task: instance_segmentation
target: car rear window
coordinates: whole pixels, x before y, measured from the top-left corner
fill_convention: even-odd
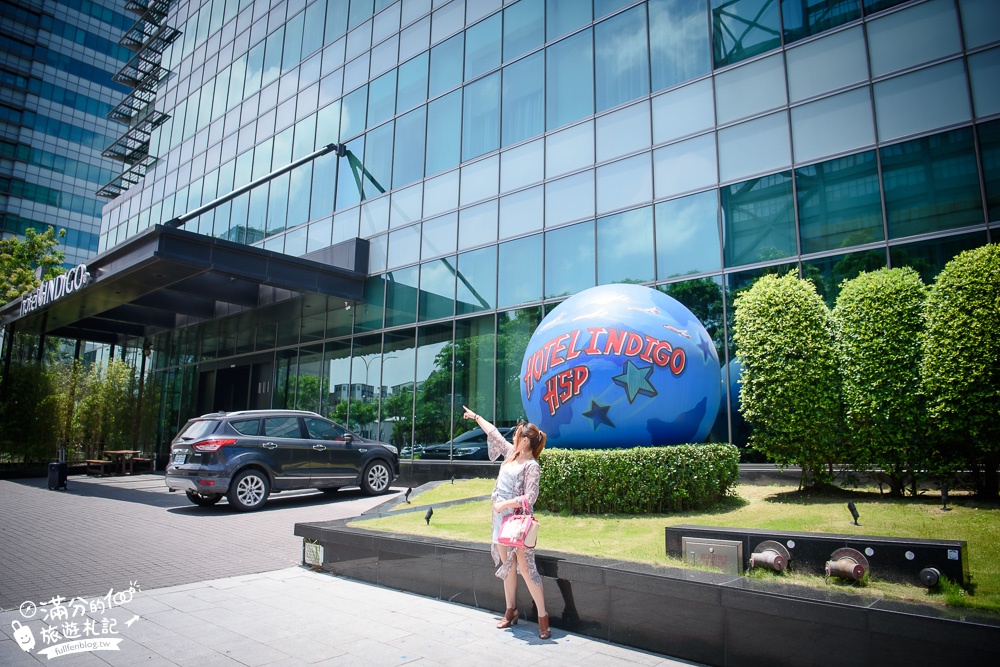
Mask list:
[[[194,419],[187,423],[177,436],[186,440],[197,439],[211,434],[215,432],[221,422],[217,419]]]
[[[248,419],[246,420],[230,421],[230,425],[234,430],[243,435],[252,436],[256,436],[259,432],[260,419]]]
[[[268,436],[275,437],[297,438],[301,436],[297,417],[269,417],[264,419],[264,434]]]

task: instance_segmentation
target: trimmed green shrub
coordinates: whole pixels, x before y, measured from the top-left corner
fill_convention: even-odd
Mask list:
[[[803,486],[810,486],[832,482],[832,465],[843,460],[841,386],[830,312],[812,284],[790,273],[782,277],[764,275],[735,299],[734,336],[737,356],[742,364],[741,412],[752,427],[749,444],[779,465],[801,465]]]
[[[663,447],[638,447],[629,449],[593,450],[545,449],[541,456],[541,491],[537,506],[542,509],[573,514],[641,514],[673,512],[707,506],[727,495],[738,481],[739,450],[731,444],[700,444]]]
[[[925,407],[920,390],[920,338],[923,327],[922,310],[927,291],[918,273],[909,267],[873,271],[844,282],[833,312],[842,377],[847,437],[851,440],[850,459],[859,470],[883,469],[888,477],[892,495],[902,496],[908,482],[915,487],[914,471],[927,468]]]

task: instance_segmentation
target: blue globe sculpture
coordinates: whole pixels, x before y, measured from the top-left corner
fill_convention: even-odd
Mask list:
[[[645,286],[615,284],[586,289],[559,305],[543,319],[529,341],[521,367],[521,397],[527,418],[547,433],[549,445],[572,448],[605,448],[666,445],[701,442],[707,437],[719,410],[722,381],[717,351],[705,328],[688,309],[672,297]]]

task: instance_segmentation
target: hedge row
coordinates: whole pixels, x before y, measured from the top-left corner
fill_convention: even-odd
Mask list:
[[[673,512],[704,507],[726,496],[738,479],[739,450],[731,444],[704,444],[663,447],[638,447],[630,449],[590,450],[546,449],[540,457],[541,470],[540,496],[536,506],[542,509],[573,514],[597,514],[601,513],[636,514]]]

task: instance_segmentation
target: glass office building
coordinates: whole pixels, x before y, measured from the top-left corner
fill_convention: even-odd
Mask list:
[[[114,73],[134,55],[117,41],[134,21],[118,0],[4,0],[0,5],[0,223],[0,237],[23,236],[28,227],[40,231],[50,226],[67,231],[59,243],[69,267],[97,253],[102,209],[108,201],[94,192],[120,172],[120,165],[101,154],[121,131],[107,116],[129,88],[113,80]]]
[[[171,4],[165,23],[181,33],[161,54],[169,75],[158,87],[154,108],[169,118],[151,132],[148,153],[158,159],[141,181],[104,207],[100,238],[102,253],[334,142],[347,147],[310,160],[190,219],[183,229],[296,257],[319,258],[337,244],[361,238],[368,253],[361,300],[292,292],[255,307],[235,307],[128,343],[151,348],[155,382],[161,393],[165,440],[188,416],[221,408],[290,407],[318,410],[401,446],[446,442],[460,422],[462,403],[503,425],[522,417],[518,380],[523,349],[542,316],[567,296],[600,283],[639,282],[673,295],[703,320],[727,369],[732,369],[732,296],[762,273],[795,271],[813,280],[831,305],[841,280],[883,266],[914,266],[928,282],[956,252],[998,240],[1000,211],[1000,4],[992,0],[296,0],[195,0]],[[711,439],[742,442],[745,428],[731,403],[720,415]]]

